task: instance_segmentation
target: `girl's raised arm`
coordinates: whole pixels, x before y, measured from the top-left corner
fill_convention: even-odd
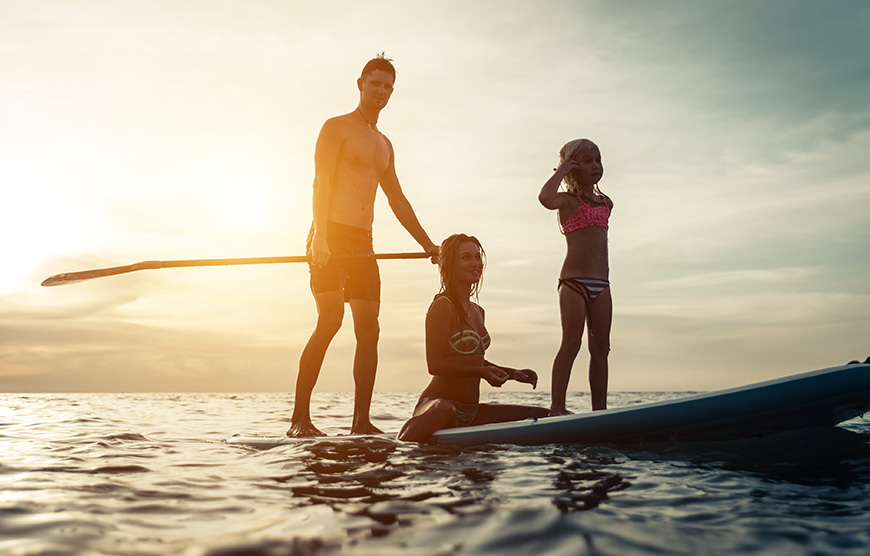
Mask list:
[[[573,159],[566,159],[559,167],[555,169],[554,173],[544,184],[539,194],[539,202],[546,208],[552,210],[560,208],[564,203],[564,198],[559,193],[559,188],[565,176],[578,167],[576,163]]]

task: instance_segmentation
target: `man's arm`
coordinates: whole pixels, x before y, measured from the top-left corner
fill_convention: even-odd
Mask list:
[[[395,170],[393,145],[387,140],[390,151],[390,156],[388,166],[379,180],[381,187],[387,198],[393,212],[400,223],[424,249],[429,254],[438,255],[438,246],[433,243],[421,225],[410,203],[405,196],[400,185]]]
[[[310,255],[313,263],[319,266],[327,265],[330,254],[327,242],[327,223],[329,216],[332,189],[333,185],[332,181],[335,174],[342,143],[339,131],[339,123],[333,119],[326,121],[322,127],[315,146],[315,175],[312,201],[314,233],[312,238]]]

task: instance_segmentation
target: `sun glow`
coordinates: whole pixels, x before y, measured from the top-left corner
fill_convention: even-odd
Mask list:
[[[267,212],[263,199],[250,189],[226,189],[215,196],[215,210],[217,215],[226,225],[235,229],[247,229],[254,228],[263,222]]]
[[[31,284],[33,268],[46,258],[80,250],[86,239],[79,231],[83,212],[74,193],[81,187],[61,171],[36,160],[29,160],[23,157],[0,157],[0,183],[4,184],[4,201],[0,206],[0,236],[4,237],[3,246],[4,270],[0,276],[0,295],[13,291],[22,284]],[[51,195],[46,195],[45,191],[52,191]]]
[[[221,157],[211,156],[191,159],[188,166],[175,179],[187,189],[192,203],[203,203],[204,210],[202,216],[209,221],[202,223],[213,227],[216,232],[222,229],[230,229],[236,232],[252,231],[265,226],[272,219],[270,197],[276,180],[274,175],[263,171],[263,166],[254,157],[235,152],[227,153]]]

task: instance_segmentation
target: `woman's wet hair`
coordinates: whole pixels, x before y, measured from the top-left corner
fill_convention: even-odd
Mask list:
[[[462,301],[452,289],[453,279],[459,260],[459,247],[466,242],[474,243],[480,250],[484,268],[485,267],[486,257],[485,252],[480,242],[476,237],[460,233],[451,235],[440,244],[439,259],[440,283],[441,288],[438,295],[445,295],[453,302],[455,307],[459,307]],[[481,278],[475,283],[471,285],[471,297],[476,300],[482,283],[482,273]]]

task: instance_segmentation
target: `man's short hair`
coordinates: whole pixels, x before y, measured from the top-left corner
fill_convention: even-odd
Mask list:
[[[390,74],[395,81],[396,75],[396,71],[392,63],[392,60],[386,57],[384,51],[366,63],[361,73],[360,79],[365,79],[366,76],[373,71],[378,70],[384,71]]]

